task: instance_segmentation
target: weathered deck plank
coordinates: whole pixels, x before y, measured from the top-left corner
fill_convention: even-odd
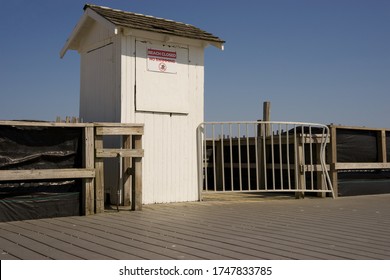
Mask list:
[[[161,225],[151,220],[153,223],[153,227],[148,231],[149,236],[166,242],[175,246],[179,245],[187,247],[187,251],[201,258],[224,259],[265,258],[263,257],[272,258],[280,257],[280,256],[263,253],[259,251],[242,248],[236,245],[230,245],[229,243],[221,242],[225,244],[220,245],[221,241],[214,241],[207,238],[200,238],[196,236],[197,234],[193,232],[189,232],[182,234],[178,229],[173,227],[173,223],[162,228]],[[115,223],[120,226],[121,226],[123,231],[140,232],[145,227],[149,227],[148,222],[144,223],[139,219],[134,227],[134,224],[131,229],[120,219],[114,219]],[[164,232],[163,236],[160,232]]]
[[[328,252],[332,255],[335,250],[333,248],[337,245],[344,258],[348,258],[348,252],[354,255],[361,253],[361,249],[357,250],[344,246],[344,242],[340,242],[340,237],[335,235],[333,239],[327,238],[326,227],[330,225],[325,225],[325,229],[321,229],[322,224],[319,224],[320,232],[313,222],[318,217],[313,217],[305,224],[299,219],[292,222],[290,217],[287,221],[282,219],[264,221],[264,214],[257,218],[252,212],[245,217],[241,216],[234,218],[235,213],[230,213],[229,218],[225,218],[221,221],[223,217],[214,217],[209,222],[216,227],[220,227],[223,234],[230,231],[230,236],[221,236],[221,238],[229,238],[232,234],[253,239],[259,245],[258,235],[261,234],[260,241],[264,239],[270,244],[274,241],[278,241],[277,246],[283,244],[293,248],[303,249],[306,247],[309,252],[305,252],[310,257],[315,247],[319,247],[322,254]],[[363,238],[359,237],[355,245],[361,245],[366,248],[366,253],[360,257],[371,257],[375,258],[383,253],[383,244],[377,245],[371,243],[371,239]],[[226,227],[226,224],[241,224],[249,224],[252,226],[247,226],[247,232],[240,229]],[[385,233],[380,240],[385,240],[389,235]],[[272,225],[272,230],[268,229],[270,222]],[[163,217],[170,216],[167,212]],[[375,235],[370,237],[375,239]],[[368,242],[369,247],[364,242]],[[293,222],[293,226],[289,225]],[[332,256],[337,258],[337,255]],[[327,231],[331,233],[332,230]],[[196,216],[200,214],[198,212]],[[229,222],[225,221],[229,219]]]
[[[108,212],[96,215],[0,223],[0,259],[182,259],[390,259],[390,195],[378,195],[374,196],[346,197],[336,199],[270,200],[230,201],[152,205],[144,206],[142,211],[132,211]]]
[[[98,256],[102,259],[124,259],[128,258],[137,259],[143,259],[139,257],[130,253],[125,253],[118,250],[113,249],[106,245],[106,240],[98,240],[92,235],[85,235],[81,233],[77,230],[69,230],[65,228],[54,225],[49,222],[50,220],[43,219],[43,220],[28,221],[32,224],[32,223],[40,228],[44,234],[57,238],[62,241],[67,242],[75,246],[83,248]],[[72,252],[72,248],[70,248],[70,252]]]
[[[138,224],[133,224],[131,220],[129,220],[124,223],[118,223],[117,220],[107,217],[106,220],[97,219],[98,224],[96,226],[100,227],[100,224],[105,223],[105,230],[111,234],[116,235],[116,240],[121,239],[136,241],[146,250],[153,250],[169,256],[174,259],[205,259],[205,255],[209,254],[205,251],[199,250],[192,245],[188,246],[188,242],[182,242],[168,236],[159,232],[150,231],[143,228],[138,228]],[[210,257],[221,259],[231,259],[222,255],[216,255],[214,251]]]
[[[200,259],[194,255],[186,253],[184,248],[183,250],[180,246],[175,246],[175,250],[171,250],[169,244],[157,240],[148,236],[146,232],[139,234],[134,234],[126,229],[124,230],[119,230],[109,224],[102,224],[100,220],[95,222],[91,220],[85,221],[87,220],[78,217],[74,217],[76,218],[68,221],[78,226],[81,226],[85,232],[89,232],[119,243],[130,247],[131,248],[137,248],[142,249],[146,252],[158,252],[162,256],[168,259]]]
[[[8,237],[10,241],[16,242],[19,246],[23,246],[25,248],[34,252],[39,252],[38,259],[42,258],[41,254],[49,259],[61,259],[65,260],[70,259],[74,259],[75,256],[66,252],[70,248],[63,248],[67,250],[59,250],[54,248],[49,245],[45,244],[47,242],[45,237],[47,237],[42,234],[37,232],[32,233],[30,232],[26,233],[26,230],[19,228],[12,230],[12,225],[6,229],[9,231],[7,231],[0,229],[0,235],[7,238]],[[37,238],[38,235],[42,238]]]

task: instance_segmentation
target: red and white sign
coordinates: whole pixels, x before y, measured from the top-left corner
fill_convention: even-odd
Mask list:
[[[170,51],[158,49],[153,49],[149,48],[148,50],[147,48],[147,67],[149,71],[152,71],[164,73],[177,73],[176,64],[177,55],[176,51]]]

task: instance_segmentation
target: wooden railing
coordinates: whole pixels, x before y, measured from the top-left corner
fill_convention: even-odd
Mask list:
[[[357,170],[390,170],[390,165],[388,153],[390,152],[389,142],[390,138],[390,129],[378,128],[357,127],[334,125],[329,125],[331,137],[330,147],[328,150],[328,160],[330,164],[330,176],[336,195],[338,188],[338,172],[344,170],[356,171]],[[357,162],[347,161],[340,162],[340,153],[338,150],[339,145],[338,142],[338,135],[342,132],[347,130],[353,133],[353,132],[362,133],[370,133],[375,140],[376,147],[372,151],[373,155],[376,159],[371,162]],[[358,154],[363,152],[358,149],[349,152]]]
[[[10,121],[0,121],[0,126],[48,127],[79,128],[82,130],[82,167],[78,168],[50,169],[6,170],[0,170],[0,182],[55,179],[82,179],[81,194],[81,215],[88,215],[96,213],[100,213],[104,211],[104,167],[103,158],[108,157],[124,157],[124,174],[125,194],[124,205],[131,205],[133,210],[142,210],[142,163],[143,151],[142,146],[143,124],[96,123],[66,123]],[[123,147],[116,149],[103,149],[103,135],[123,135]],[[129,179],[133,175],[133,186],[131,189],[131,183]],[[133,158],[133,164],[131,164],[130,158]]]
[[[123,163],[122,179],[124,199],[123,206],[131,206],[132,210],[142,210],[142,158],[144,154],[142,147],[142,136],[144,132],[143,125],[135,124],[101,123],[95,123],[95,150],[96,186],[96,213],[104,212],[104,158],[111,158],[115,157],[124,158]],[[110,149],[104,148],[103,142],[104,136],[122,136],[122,147],[119,149]],[[134,172],[132,173],[131,167],[134,166]],[[129,179],[133,175],[133,182]],[[131,182],[133,184],[133,188],[131,188]],[[132,157],[133,162],[130,161]]]

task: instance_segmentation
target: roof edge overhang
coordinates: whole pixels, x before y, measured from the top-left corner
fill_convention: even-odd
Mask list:
[[[135,29],[128,27],[121,27],[121,33],[125,36],[132,36],[136,38],[150,39],[157,41],[161,41],[165,43],[169,43],[187,45],[191,45],[205,48],[210,45],[220,49],[224,51],[224,41],[216,41],[197,39],[188,37],[173,35],[171,34],[161,33],[140,29]]]
[[[60,52],[60,58],[63,58],[68,50],[76,50],[80,49],[79,42],[80,42],[79,37],[81,36],[83,29],[87,27],[91,19],[103,25],[114,34],[118,34],[122,29],[128,29],[128,27],[117,26],[100,15],[87,6],[83,14],[64,45]],[[196,39],[192,39],[188,37],[181,37],[187,39],[203,41],[203,46],[206,47],[209,45],[211,45],[219,49],[224,50],[224,41],[215,41]],[[144,31],[141,29],[134,29],[137,30]],[[151,33],[156,33],[155,31]],[[128,33],[124,35],[129,35]],[[171,37],[176,37],[175,35]]]
[[[209,42],[209,44],[215,47],[220,49],[220,50],[224,51],[224,43],[220,42]]]
[[[91,9],[87,8],[70,35],[67,40],[60,52],[60,58],[63,58],[69,49],[73,50],[77,50],[79,47],[79,41],[78,37],[79,37],[83,29],[88,23],[89,20],[92,19],[97,22],[103,25],[104,26],[114,34],[118,34],[118,27],[109,21],[104,18],[100,15]]]

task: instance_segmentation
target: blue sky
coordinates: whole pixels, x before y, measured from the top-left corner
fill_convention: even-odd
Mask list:
[[[255,120],[262,117],[262,102],[271,101],[271,119],[281,121],[301,121],[390,128],[390,1],[372,0],[244,0],[240,1],[198,0],[194,1],[172,0],[126,0],[102,1],[96,0],[89,3],[166,18],[195,25],[226,40],[224,51],[208,46],[205,55],[205,117],[206,121]],[[0,120],[22,119],[55,120],[56,116],[77,116],[79,103],[79,55],[74,51],[69,51],[63,59],[59,59],[59,52],[82,14],[85,1],[72,0],[64,1],[41,1],[1,0],[0,33]]]

